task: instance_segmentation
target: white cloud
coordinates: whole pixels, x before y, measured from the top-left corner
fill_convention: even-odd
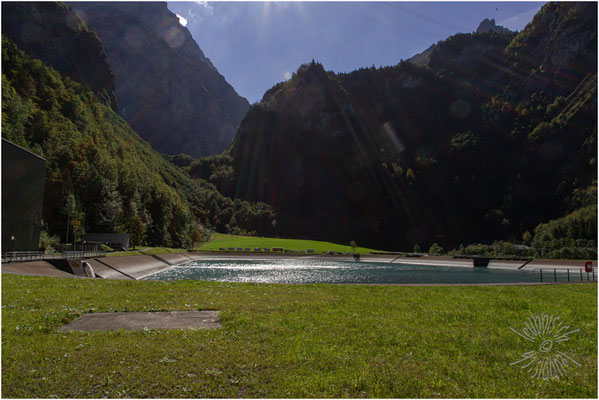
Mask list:
[[[210,8],[211,10],[212,6],[207,2],[209,1],[195,1],[195,3],[201,6],[206,8]]]
[[[201,23],[207,19],[214,17],[214,7],[206,2],[195,2],[193,3],[189,3],[190,7],[186,11],[187,18],[191,20],[192,23]],[[179,11],[183,11],[180,8]]]
[[[187,19],[178,14],[175,15],[178,17],[179,21],[180,24],[185,27],[187,24]]]
[[[285,71],[283,74],[284,79],[286,80],[290,79],[292,75],[291,74],[289,71]]]

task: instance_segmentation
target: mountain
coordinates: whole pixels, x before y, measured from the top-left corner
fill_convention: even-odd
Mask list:
[[[277,212],[276,234],[358,243],[379,248],[411,250],[416,244],[425,248],[436,242],[447,248],[475,242],[502,239],[517,241],[542,223],[558,219],[581,208],[578,194],[596,186],[597,87],[596,3],[547,3],[520,34],[491,32],[455,35],[433,46],[424,67],[407,61],[393,67],[361,69],[344,75],[325,71],[317,61],[302,65],[290,80],[273,86],[246,114],[230,147],[222,156],[190,165],[192,175],[208,179],[229,196],[269,203]]]
[[[433,51],[435,47],[435,44],[431,45],[427,49],[422,52],[417,54],[406,60],[406,61],[419,65],[426,65],[428,58]]]
[[[94,32],[90,31],[77,15],[68,7],[61,3],[51,2],[2,2],[2,35],[8,37],[22,49],[56,69],[63,74],[84,85],[97,94],[107,104],[116,110],[117,103],[114,91],[114,76],[107,61],[100,41]]]
[[[201,51],[186,28],[180,25],[178,18],[161,2],[68,2],[69,6],[73,8],[89,27],[97,33],[102,42],[115,78],[115,91],[119,104],[119,114],[146,140],[158,151],[165,154],[185,153],[195,157],[220,153],[226,148],[234,136],[240,121],[249,107],[247,100],[239,96]]]
[[[209,229],[234,233],[255,231],[271,225],[275,217],[272,209],[264,204],[254,204],[225,197],[212,185],[203,180],[194,180],[151,148],[125,121],[83,86],[22,51],[9,38],[2,36],[2,137],[47,159],[43,209],[44,229],[64,240],[68,228],[70,238],[89,232],[129,232],[135,244],[143,244],[188,247],[192,245],[192,239],[207,235]]]
[[[512,32],[508,29],[502,26],[496,25],[496,24],[494,19],[488,20],[490,19],[485,18],[479,25],[476,31],[476,33],[480,33],[493,32],[503,34],[508,34]]]
[[[484,19],[479,25],[476,31],[477,34],[484,33],[493,32],[502,34],[511,35],[516,34],[504,27],[496,25],[494,19]],[[417,54],[406,60],[407,61],[417,65],[427,65],[431,54],[432,54],[437,44],[433,44],[426,49],[422,52]]]

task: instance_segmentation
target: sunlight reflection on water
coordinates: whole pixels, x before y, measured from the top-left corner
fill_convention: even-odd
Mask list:
[[[198,261],[175,267],[145,278],[149,280],[182,280],[187,279],[209,281],[275,283],[364,283],[377,284],[410,283],[497,283],[534,282],[538,279],[529,271],[492,269],[482,268],[395,264],[387,263],[291,259],[279,260],[230,260]]]

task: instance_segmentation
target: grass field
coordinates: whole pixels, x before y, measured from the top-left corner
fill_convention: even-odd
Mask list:
[[[327,242],[309,240],[268,238],[213,233],[211,241],[202,246],[199,250],[217,251],[221,248],[227,249],[231,247],[236,249],[240,248],[244,249],[248,248],[252,251],[256,248],[267,248],[280,247],[288,250],[302,252],[312,248],[316,254],[327,252],[331,250],[344,253],[353,251],[349,244],[344,245]],[[357,247],[355,252],[363,254],[376,250],[361,247]]]
[[[46,278],[2,274],[2,397],[11,397],[110,397],[114,398],[133,397],[262,397],[277,398],[302,397],[552,397],[597,398],[597,285],[591,284],[536,286],[462,287],[409,287],[387,286],[240,284],[191,281],[160,282]],[[87,312],[190,310],[221,309],[222,328],[215,330],[161,330],[59,333],[56,328]],[[570,365],[561,379],[547,381],[531,378],[528,372],[509,363],[522,359],[521,353],[531,350],[530,344],[509,329],[520,329],[530,315],[545,313],[556,316],[576,330],[560,348],[581,365]]]
[[[187,250],[182,248],[174,248],[158,247],[154,247],[147,250],[144,250],[142,253],[146,255],[158,254],[177,253],[183,253],[187,252]]]
[[[154,247],[148,248],[143,246],[142,249],[148,249],[141,251],[142,250],[133,249],[129,251],[120,251],[110,252],[106,253],[106,256],[111,257],[117,256],[132,255],[148,255],[157,254],[176,253],[187,252],[187,249],[177,248]]]

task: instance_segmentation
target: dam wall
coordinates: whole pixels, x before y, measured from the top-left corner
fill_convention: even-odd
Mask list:
[[[155,258],[169,265],[180,265],[194,260],[189,255],[182,253],[167,253],[165,254],[157,254],[151,255]]]
[[[131,256],[106,257],[96,259],[94,260],[132,279],[137,280],[149,275],[171,268],[172,265],[152,256],[142,255],[135,255]]]

